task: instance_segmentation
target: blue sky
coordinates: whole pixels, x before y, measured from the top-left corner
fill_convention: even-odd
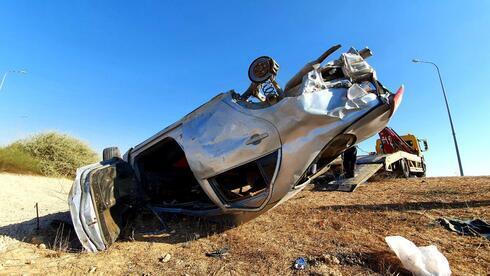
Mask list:
[[[458,168],[448,120],[436,72],[428,65],[410,63],[413,57],[435,61],[440,66],[451,106],[464,168],[467,175],[489,175],[490,171],[487,163],[490,110],[489,78],[490,74],[490,1],[484,1],[282,1],[16,1],[2,1],[0,12],[0,72],[22,68],[29,70],[27,75],[9,74],[0,95],[0,144],[6,145],[16,139],[47,130],[55,130],[77,136],[99,151],[107,146],[118,145],[123,152],[186,114],[218,93],[232,89],[243,91],[248,85],[247,68],[253,59],[262,55],[273,56],[281,66],[278,79],[282,85],[306,62],[316,57],[332,44],[341,43],[345,48],[370,46],[375,55],[370,60],[384,85],[394,91],[402,82],[406,88],[404,100],[390,124],[400,135],[409,132],[428,139],[430,148],[426,155],[429,175],[458,175]],[[373,138],[361,144],[363,150],[374,150]]]

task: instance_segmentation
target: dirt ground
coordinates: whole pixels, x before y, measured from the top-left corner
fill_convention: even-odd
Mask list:
[[[376,181],[364,185],[352,193],[316,191],[310,187],[279,207],[241,226],[223,232],[218,225],[194,218],[171,216],[165,218],[168,224],[167,230],[141,233],[137,231],[128,239],[117,242],[105,252],[93,254],[77,251],[76,238],[72,235],[68,236],[69,227],[61,229],[60,224],[50,223],[53,219],[70,219],[67,215],[66,196],[70,181],[36,178],[28,180],[21,176],[0,174],[0,246],[0,274],[45,273],[71,274],[76,273],[151,275],[167,274],[178,275],[226,275],[263,274],[362,275],[408,275],[384,241],[384,237],[395,235],[403,236],[420,246],[435,244],[448,259],[454,275],[488,275],[490,271],[490,241],[480,237],[458,235],[443,228],[435,220],[440,217],[463,218],[480,218],[490,222],[490,177],[438,178],[422,178]],[[41,211],[42,229],[36,233],[33,206],[36,201],[49,209]],[[291,268],[296,257],[305,257],[310,262],[306,270],[298,271]],[[208,257],[204,254],[225,247],[229,248],[228,254],[220,258]]]
[[[3,230],[0,234],[7,235],[21,240],[24,235],[31,233],[33,228],[37,226],[37,222],[32,219],[36,217],[36,211],[35,206],[37,202],[40,217],[59,212],[68,210],[67,200],[67,196],[73,181],[71,180],[59,178],[51,178],[39,176],[20,175],[7,173],[0,173],[0,226]],[[41,227],[46,225],[47,221],[43,219]],[[3,228],[8,225],[16,226],[15,227]],[[0,243],[0,253],[2,246]]]

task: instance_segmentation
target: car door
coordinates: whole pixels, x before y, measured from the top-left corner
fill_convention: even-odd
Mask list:
[[[246,113],[243,109],[236,108],[226,102],[226,98],[207,107],[203,110],[199,110],[183,123],[183,146],[189,163],[193,171],[196,176],[203,179],[208,178],[235,167],[273,152],[280,148],[281,144],[277,130],[271,123],[261,118],[256,117]]]
[[[70,212],[76,233],[85,249],[92,252],[100,251],[104,250],[116,240],[126,222],[129,211],[134,204],[134,199],[136,196],[136,184],[133,172],[129,164],[118,157],[113,159],[79,169],[73,186],[69,196]]]
[[[257,162],[257,170],[270,170],[265,167],[272,167],[267,165],[262,166],[260,159],[269,156],[277,159],[272,161],[274,169],[279,162],[281,143],[277,129],[267,120],[251,115],[247,110],[234,104],[229,98],[225,97],[212,103],[188,117],[183,124],[183,147],[190,166],[196,177],[201,180],[209,180],[235,168],[243,167],[252,162]],[[269,175],[266,180],[270,183],[273,177]],[[233,205],[225,205],[226,208]]]

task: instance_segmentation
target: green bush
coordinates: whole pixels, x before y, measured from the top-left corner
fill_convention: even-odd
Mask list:
[[[32,174],[41,174],[40,165],[39,161],[32,156],[17,145],[13,144],[6,147],[0,148],[0,171],[15,173]]]
[[[98,160],[98,156],[88,145],[70,136],[53,132],[49,132],[33,136],[27,139],[16,142],[10,146],[21,148],[20,149],[27,153],[39,162],[39,169],[42,175],[52,176],[75,177],[76,169],[85,165],[99,161]]]

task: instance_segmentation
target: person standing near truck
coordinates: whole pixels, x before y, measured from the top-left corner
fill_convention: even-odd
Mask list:
[[[356,146],[352,146],[343,152],[342,156],[343,162],[344,177],[347,178],[353,178],[355,175],[354,171],[355,171],[356,164],[357,158],[357,148]]]

